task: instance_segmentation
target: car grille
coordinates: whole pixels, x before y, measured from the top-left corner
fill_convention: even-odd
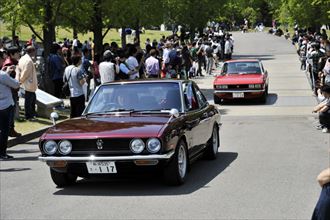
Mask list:
[[[73,146],[72,150],[71,155],[91,155],[89,154],[98,155],[128,155],[133,153],[130,150],[129,145],[131,140],[129,139],[91,139],[89,140],[71,140],[72,146]],[[102,148],[98,148],[97,143],[98,140],[102,140]]]
[[[249,89],[249,84],[243,84],[241,85],[228,85],[228,89]]]

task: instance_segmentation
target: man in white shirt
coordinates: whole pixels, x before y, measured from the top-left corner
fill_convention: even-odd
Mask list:
[[[113,59],[113,55],[111,51],[110,50],[106,50],[103,55],[104,59],[104,61],[100,63],[99,68],[101,83],[111,82],[115,80],[115,74],[119,73],[119,67],[112,62],[110,61]]]
[[[137,53],[137,49],[134,47],[130,47],[128,51],[129,55],[128,59],[126,61],[127,66],[129,70],[133,71],[133,73],[129,75],[129,79],[131,80],[134,79],[138,79],[139,77],[139,70],[143,62],[143,60],[142,58],[140,65],[134,55]]]

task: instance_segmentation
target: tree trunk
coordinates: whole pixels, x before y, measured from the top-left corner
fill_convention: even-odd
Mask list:
[[[93,29],[94,39],[94,54],[99,54],[101,58],[102,57],[103,47],[103,38],[102,29],[103,25],[101,9],[101,2],[100,0],[96,0],[94,3],[94,18],[95,20]]]
[[[122,25],[121,39],[121,44],[123,49],[126,48],[126,35],[125,28],[127,27],[123,26]]]
[[[12,33],[12,43],[14,46],[15,41],[14,43],[14,39],[16,35],[16,18],[17,17],[13,16],[12,23],[12,31],[11,29]]]
[[[78,37],[78,33],[76,27],[75,29],[75,25],[74,24],[73,31],[73,40],[77,35]]]
[[[190,38],[191,42],[193,42],[195,37],[195,28],[194,27],[190,27]]]
[[[137,44],[140,45],[140,28],[139,19],[137,19],[136,23],[135,32],[135,36],[137,40]],[[134,43],[136,43],[135,41]]]
[[[43,44],[44,50],[45,68],[45,72],[42,78],[43,82],[42,83],[45,91],[51,94],[54,94],[54,87],[49,69],[48,68],[48,58],[52,44],[56,39],[55,34],[55,25],[53,19],[52,20],[53,15],[52,8],[50,0],[48,0],[44,3],[45,9],[45,13],[43,31]]]

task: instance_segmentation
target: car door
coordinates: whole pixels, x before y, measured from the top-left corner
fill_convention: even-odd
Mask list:
[[[213,115],[209,107],[209,104],[206,99],[202,92],[199,88],[194,82],[193,86],[198,104],[199,108],[200,121],[198,127],[198,131],[197,131],[200,135],[198,144],[204,144],[208,141],[212,134],[213,123],[212,118]]]
[[[201,111],[200,113],[199,108],[197,100],[193,86],[191,82],[184,84],[184,88],[183,93],[184,91],[185,113],[185,118],[186,118],[185,122],[186,134],[189,150],[189,154],[192,156],[200,151],[200,146],[201,141],[199,140],[201,135],[199,129],[200,120],[201,116]]]

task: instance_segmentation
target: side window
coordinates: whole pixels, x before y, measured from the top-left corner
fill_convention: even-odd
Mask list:
[[[197,100],[200,108],[202,108],[206,106],[208,102],[207,101],[207,100],[200,90],[197,85],[194,85],[194,87],[196,94]]]
[[[188,110],[189,111],[193,110],[198,109],[198,102],[196,97],[195,92],[192,86],[192,84],[186,84],[184,90],[184,96],[186,107]]]

